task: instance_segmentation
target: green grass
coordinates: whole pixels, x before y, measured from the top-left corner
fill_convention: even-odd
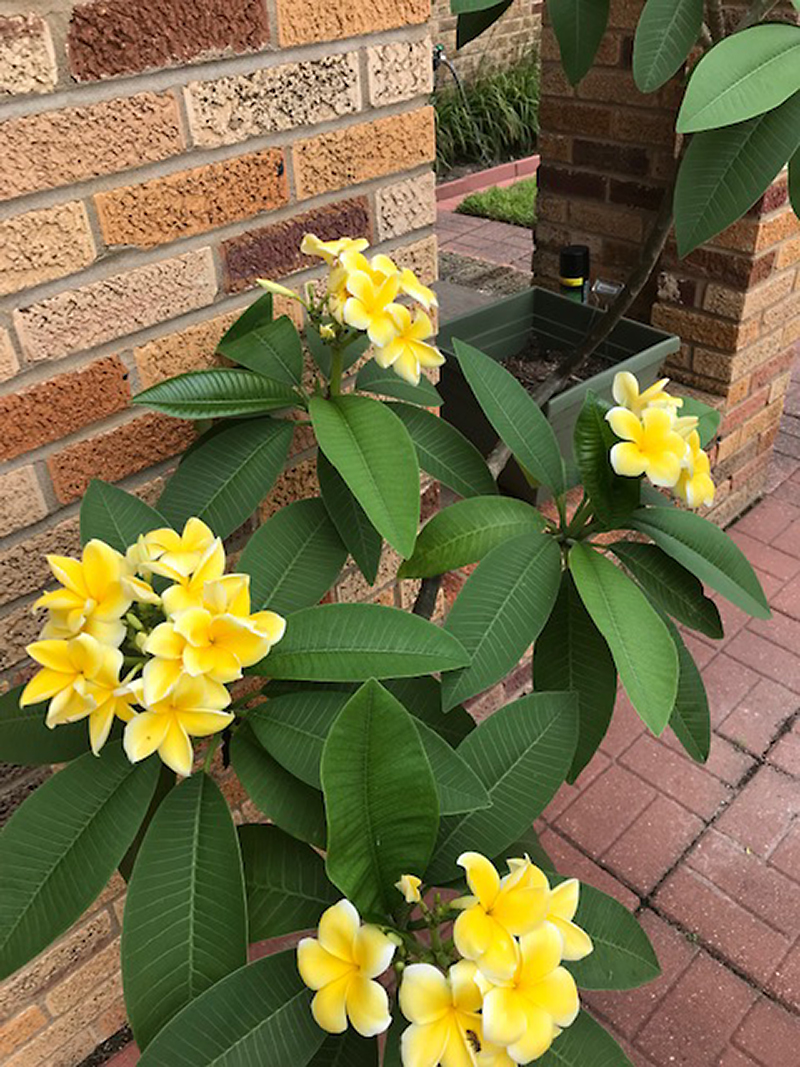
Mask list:
[[[468,195],[457,207],[457,212],[526,227],[532,228],[536,220],[536,204],[537,186],[535,177],[522,179],[507,187],[494,187]]]
[[[539,67],[537,58],[531,55],[512,68],[482,75],[464,86],[466,103],[456,89],[447,87],[448,71],[441,70],[437,83],[440,87],[434,97],[437,122],[437,171],[443,175],[456,164],[482,163],[488,165],[532,154],[535,148],[538,129]]]

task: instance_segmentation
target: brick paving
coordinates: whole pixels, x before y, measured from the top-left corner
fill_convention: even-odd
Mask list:
[[[436,230],[440,252],[449,252],[530,273],[533,248],[532,231],[527,228],[461,214],[440,208],[437,213]]]

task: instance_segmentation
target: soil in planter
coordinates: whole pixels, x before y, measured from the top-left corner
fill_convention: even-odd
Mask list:
[[[563,350],[544,349],[538,336],[531,334],[529,343],[520,353],[503,361],[506,368],[525,388],[529,393],[534,394],[539,386],[554,372],[567,353]],[[560,393],[608,369],[615,362],[609,358],[595,353],[563,384]]]

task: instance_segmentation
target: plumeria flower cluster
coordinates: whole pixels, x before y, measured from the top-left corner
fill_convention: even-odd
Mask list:
[[[311,1007],[316,1022],[329,1033],[343,1033],[350,1023],[364,1038],[386,1032],[391,1022],[388,988],[378,980],[393,962],[399,985],[397,1002],[408,1024],[400,1039],[403,1067],[509,1067],[538,1060],[580,1011],[575,980],[562,963],[586,957],[593,949],[590,937],[573,922],[579,899],[579,883],[572,878],[551,889],[547,876],[526,857],[508,859],[508,873],[502,877],[491,862],[480,853],[466,852],[456,861],[465,871],[470,894],[432,909],[424,901],[420,878],[405,874],[396,885],[408,904],[418,909],[423,919],[401,929],[361,923],[357,909],[345,899],[323,913],[316,938],[302,938],[296,954],[301,978],[315,993]],[[430,944],[418,941],[411,931],[421,925],[429,927]],[[451,940],[443,945],[438,926],[453,923]]]
[[[325,297],[320,305],[309,289],[306,302],[290,289],[270,281],[260,279],[259,284],[270,291],[303,302],[313,320],[320,319],[318,326],[322,338],[335,343],[348,329],[366,333],[375,348],[374,357],[379,366],[392,369],[401,377],[412,384],[418,384],[422,369],[440,366],[445,359],[430,341],[435,332],[429,313],[439,305],[435,293],[423,285],[411,269],[398,267],[388,255],[376,254],[367,258],[368,241],[346,237],[326,242],[311,234],[306,234],[300,244],[303,254],[323,259],[329,268]],[[404,298],[413,303],[411,308],[400,302]]]
[[[233,722],[227,685],[241,677],[244,668],[258,662],[283,635],[286,621],[271,611],[251,612],[248,574],[224,574],[225,554],[222,542],[201,520],[191,517],[181,533],[166,527],[143,535],[123,555],[99,539],[86,543],[80,560],[59,556],[46,557],[59,588],[44,594],[34,606],[47,608],[48,616],[40,639],[26,649],[41,668],[22,691],[21,706],[49,701],[46,722],[49,728],[88,719],[91,750],[99,755],[116,718],[125,723],[124,746],[128,758],[135,763],[157,751],[164,763],[181,776],[191,774],[193,758],[192,738],[214,735]],[[160,594],[154,587],[154,576],[160,578]]]
[[[710,460],[701,447],[696,417],[678,415],[684,401],[665,392],[669,379],[663,378],[641,393],[636,377],[629,372],[620,372],[615,377],[612,390],[616,405],[607,412],[606,418],[616,436],[622,440],[611,448],[610,461],[616,474],[636,478],[644,474],[655,487],[672,488],[677,496],[692,508],[711,505],[714,498],[714,484],[710,474]]]

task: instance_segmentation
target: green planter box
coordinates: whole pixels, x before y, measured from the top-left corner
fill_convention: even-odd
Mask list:
[[[453,349],[453,339],[466,341],[498,361],[522,355],[530,346],[533,333],[546,350],[570,350],[579,343],[601,311],[537,286],[445,323],[440,330],[437,341],[447,360],[441,371],[439,390],[443,398],[442,416],[468,437],[485,456],[496,443],[496,434],[484,416],[459,368]],[[679,350],[679,337],[624,318],[595,354],[608,366],[593,377],[571,387],[552,399],[544,409],[565,455],[571,456],[573,428],[588,388],[609,400],[614,376],[620,370],[628,370],[637,376],[643,388],[653,383],[667,356]],[[528,497],[532,494],[517,467],[511,463],[501,484],[507,491]]]

